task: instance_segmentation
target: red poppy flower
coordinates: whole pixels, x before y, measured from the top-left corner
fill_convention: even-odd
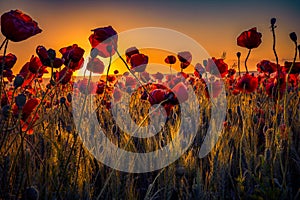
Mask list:
[[[199,63],[196,63],[195,67],[194,67],[197,72],[201,74],[205,73],[206,71],[204,67]]]
[[[232,94],[235,95],[237,95],[241,92],[237,89],[233,89],[235,90],[232,90]]]
[[[194,76],[198,78],[202,78],[202,75],[196,70],[194,70]]]
[[[175,64],[176,62],[176,57],[172,55],[170,55],[166,57],[164,61],[166,62],[164,63],[171,64]]]
[[[69,70],[70,68],[73,72],[78,70],[82,68],[84,63],[84,58],[80,58],[82,59],[78,62],[70,62],[69,65]]]
[[[17,58],[14,54],[10,53],[8,54],[4,57],[4,65],[3,62],[3,56],[0,56],[0,67],[4,66],[4,69],[12,69],[12,68],[15,64],[17,60]]]
[[[42,31],[38,26],[37,22],[36,22],[29,16],[25,14],[18,10],[11,10],[11,11],[4,13],[1,17],[1,31],[4,36],[8,39],[14,42],[17,42],[28,39],[30,37],[42,32]]]
[[[105,82],[101,80],[101,81],[97,83],[97,87],[96,92],[98,94],[103,94],[104,92],[105,86]]]
[[[25,120],[23,121],[27,120],[27,119],[30,115],[33,112],[40,102],[41,101],[37,98],[33,98],[28,100],[27,101],[23,107],[22,112],[22,120]]]
[[[261,41],[262,35],[262,34],[258,32],[256,27],[253,28],[243,32],[238,36],[237,41],[237,45],[243,47],[250,49],[256,48],[261,44],[262,40]]]
[[[146,83],[151,80],[150,74],[147,72],[145,71],[141,73],[140,76],[141,80],[145,83]]]
[[[26,134],[31,135],[34,133],[33,127],[36,122],[39,118],[40,117],[36,114],[35,116],[30,115],[26,120],[22,120],[20,121],[21,125],[21,128],[23,132],[26,131]]]
[[[121,100],[122,94],[121,90],[119,88],[115,88],[113,92],[114,103],[115,102],[117,102]]]
[[[186,79],[190,76],[186,73],[182,72],[178,72],[177,75],[179,78],[182,78]]]
[[[166,100],[167,91],[163,89],[156,89],[152,90],[149,94],[150,94],[148,98],[149,102],[150,102],[151,106],[157,104],[161,103],[162,101]]]
[[[66,67],[64,68],[59,72],[56,72],[56,79],[57,83],[59,80],[61,84],[64,85],[70,82],[71,78],[72,78],[73,72],[72,70],[68,69]]]
[[[46,66],[42,66],[39,70],[36,77],[38,78],[42,78],[42,77],[45,73],[49,73],[48,72],[46,68],[48,68]]]
[[[63,64],[64,63],[62,59],[58,58],[55,58],[53,61],[52,66],[49,66],[57,69],[60,68]],[[83,61],[83,58],[82,59]]]
[[[39,58],[35,56],[32,56],[29,63],[29,68],[28,68],[31,73],[36,74],[37,74],[40,69],[43,65]]]
[[[91,94],[96,94],[97,88],[97,84],[93,82],[90,79],[90,83],[89,80],[86,78],[85,78],[79,82],[78,85],[79,90],[81,93],[86,95]]]
[[[54,68],[60,68],[63,64],[64,63],[63,59],[57,58],[56,57],[56,53],[55,51],[51,49],[47,50],[44,46],[39,46],[36,48],[36,52],[41,61],[44,66],[46,66]]]
[[[232,68],[228,70],[228,75],[227,73],[228,77],[233,78],[233,77],[236,73],[236,70]]]
[[[178,58],[181,63],[181,68],[183,69],[187,68],[190,64],[192,60],[192,56],[190,52],[186,51],[182,51],[184,52],[179,52],[177,55]]]
[[[127,78],[126,76],[125,87],[134,87],[135,86],[137,82],[135,78],[128,76]]]
[[[114,75],[108,75],[107,77],[107,81],[110,82],[114,82],[116,80],[116,76]]]
[[[34,73],[33,75],[29,70],[29,62],[27,62],[21,69],[19,72],[19,74],[23,76],[25,81],[24,82],[22,86],[23,86],[27,85],[28,81],[32,81],[30,80],[34,77]]]
[[[88,63],[87,66],[87,70],[88,70],[94,73],[101,74],[103,73],[105,67],[104,64],[99,58],[95,57],[96,58],[91,58]]]
[[[13,82],[12,81],[15,76],[14,77],[13,73],[11,69],[7,69],[3,70],[3,77],[6,77],[7,78],[9,82]]]
[[[139,50],[135,47],[131,47],[129,48],[125,51],[126,59],[127,63],[129,63],[131,56],[135,54],[139,54]]]
[[[257,71],[264,73],[272,73],[277,71],[276,63],[271,62],[267,60],[264,60],[260,61],[257,65]]]
[[[278,99],[278,87],[277,80],[275,79],[271,79],[273,80],[269,80],[265,87],[267,95],[275,99]],[[285,89],[285,84],[280,84],[279,89],[279,98],[280,100],[283,96]]]
[[[298,85],[299,81],[297,77],[299,77],[300,75],[296,74],[289,74],[288,78],[288,82],[294,87],[296,88]]]
[[[133,55],[132,55],[130,59],[131,69],[137,72],[141,72],[145,71],[146,67],[146,66],[148,63],[148,56],[147,56],[143,54],[135,54]]]
[[[256,89],[258,86],[258,81],[257,77],[254,76],[249,74],[250,73],[247,73],[241,77],[238,81],[236,85],[236,89],[240,90],[242,92],[251,93],[256,90]]]
[[[50,66],[50,60],[47,50],[44,46],[37,46],[36,51],[37,54],[44,65],[49,66]]]
[[[265,87],[267,95],[275,99],[280,99],[282,98],[286,88],[286,81],[285,76],[286,78],[286,73],[282,71],[279,72],[280,76],[278,76],[278,71],[273,78],[269,78],[265,84]],[[278,95],[279,93],[279,97]]]
[[[158,72],[157,73],[152,75],[154,78],[160,81],[164,78],[164,75],[162,73]]]
[[[300,62],[295,62],[290,72],[290,74],[299,74],[300,72]],[[284,64],[284,70],[287,74],[288,73],[293,63],[294,62],[287,62],[287,60]]]
[[[59,52],[63,55],[63,59],[65,60],[64,64],[66,65],[71,61],[75,63],[79,62],[83,57],[85,51],[76,44],[72,44],[74,45],[66,47],[60,49]]]
[[[205,90],[205,95],[207,98],[214,97],[212,98],[217,98],[222,91],[222,88],[223,84],[221,80],[217,80],[217,81],[210,82],[206,84],[206,82],[205,85],[206,85]]]
[[[180,103],[181,103],[185,102],[188,98],[188,93],[186,85],[182,82],[179,82],[179,83],[175,85],[172,89],[172,90]]]
[[[0,101],[0,102],[1,107],[5,107],[3,106],[8,105],[9,101],[8,97],[4,94],[3,93]]]
[[[208,59],[207,66],[206,65],[206,70],[211,74],[217,76],[220,74],[222,78],[225,77],[228,72],[228,66],[224,61],[223,59],[217,59],[214,57],[211,58],[213,59]]]
[[[109,27],[104,27],[91,30],[94,32],[94,33],[90,35],[89,40],[92,47],[97,49],[100,56],[105,58],[115,54],[115,49],[117,49],[117,45],[118,37],[117,32],[111,27],[113,26],[107,26]]]

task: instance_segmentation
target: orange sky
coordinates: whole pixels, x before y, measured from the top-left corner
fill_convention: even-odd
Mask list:
[[[14,53],[18,58],[17,64],[14,68],[14,72],[18,72],[20,68],[35,52],[36,46],[43,45],[47,48],[54,48],[59,56],[58,50],[63,47],[76,43],[86,50],[86,55],[88,55],[90,48],[88,38],[94,28],[112,25],[116,31],[120,33],[130,29],[150,26],[155,27],[160,27],[172,29],[187,35],[195,40],[206,49],[210,56],[220,57],[224,51],[227,54],[225,62],[230,66],[236,62],[236,51],[242,52],[242,61],[244,60],[247,50],[236,45],[236,37],[243,31],[256,26],[263,35],[262,40],[263,41],[259,48],[253,50],[248,63],[248,67],[252,70],[256,70],[256,63],[263,59],[275,60],[272,50],[272,35],[270,31],[270,18],[276,17],[278,27],[276,30],[277,38],[277,47],[279,58],[281,63],[285,60],[291,60],[294,53],[294,47],[289,38],[289,33],[294,31],[300,36],[300,15],[297,9],[298,3],[295,1],[273,1],[274,3],[264,3],[258,4],[258,1],[253,1],[246,3],[237,3],[238,1],[228,1],[226,4],[221,1],[210,1],[214,3],[201,3],[194,1],[185,1],[185,3],[177,1],[170,1],[163,3],[156,1],[146,2],[133,1],[129,3],[125,2],[103,3],[91,0],[85,1],[51,1],[51,3],[46,1],[26,0],[20,1],[16,0],[0,2],[0,12],[3,13],[12,9],[19,9],[30,15],[33,19],[37,21],[43,32],[25,41],[17,43],[9,42],[8,52]],[[157,55],[149,55],[152,60],[163,62],[164,58]],[[1,34],[0,38],[1,42],[4,38]],[[187,71],[192,71],[191,66]],[[188,48],[181,51],[190,50]]]

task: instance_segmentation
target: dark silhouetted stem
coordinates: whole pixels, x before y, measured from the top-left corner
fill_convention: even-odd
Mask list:
[[[247,61],[251,52],[251,49],[249,49],[247,56],[245,60],[245,64],[246,72],[249,73],[247,65]]]
[[[278,56],[276,50],[276,39],[275,30],[275,26],[273,25],[271,26],[273,38],[273,51],[275,56],[276,62],[277,71],[279,74],[279,64],[278,66],[279,61]]]
[[[2,62],[1,68],[0,70],[1,70],[0,74],[1,72],[0,77],[0,98],[2,98],[2,86],[4,90],[3,78],[3,74],[5,62],[5,58],[8,44],[9,40],[7,39],[6,38],[2,44],[1,43],[1,48],[2,48],[4,44],[4,50]]]
[[[241,76],[240,67],[240,57],[238,57],[238,68],[239,76]]]
[[[2,43],[0,47],[0,51],[4,45],[8,40],[9,39],[5,39]]]

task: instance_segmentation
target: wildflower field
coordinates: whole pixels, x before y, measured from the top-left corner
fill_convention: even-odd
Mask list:
[[[87,38],[92,46],[87,58],[83,57],[86,51],[75,43],[55,50],[40,44],[31,57],[16,74],[12,70],[19,56],[7,51],[9,45],[32,39],[38,34],[43,34],[36,21],[20,10],[12,10],[1,15],[1,31],[6,40],[1,41],[0,70],[0,199],[159,199],[300,199],[300,75],[299,47],[295,31],[287,35],[295,48],[290,50],[295,59],[279,63],[276,51],[276,18],[270,20],[270,35],[265,37],[273,37],[273,51],[276,62],[261,60],[257,65],[257,71],[253,73],[248,71],[247,61],[262,42],[262,35],[256,27],[241,31],[236,40],[238,47],[248,49],[248,55],[236,54],[237,64],[230,67],[226,62],[225,54],[222,58],[211,57],[204,60],[194,61],[194,56],[188,48],[161,58],[171,72],[167,74],[159,72],[153,73],[147,71],[150,56],[137,47],[130,45],[124,53],[118,50],[118,32],[111,26],[101,27],[93,30]],[[141,173],[119,170],[100,161],[94,154],[104,152],[94,141],[92,150],[86,146],[97,131],[86,110],[94,114],[106,137],[116,146],[130,152],[141,153],[151,152],[164,147],[173,141],[180,129],[192,144],[173,162],[160,168]],[[226,103],[225,117],[221,122],[220,136],[207,155],[198,157],[209,128],[217,127],[212,110],[216,107],[221,107]],[[120,128],[118,122],[130,117],[136,126],[152,125],[145,131],[157,133],[147,138],[138,137]],[[127,70],[123,75],[117,70],[109,71],[113,56],[117,56]],[[194,92],[196,99],[190,104],[182,105],[190,99],[190,92]],[[174,65],[180,65],[181,72],[172,71]],[[75,76],[85,66],[84,76]],[[195,73],[185,73],[186,68],[193,68]],[[165,123],[161,126],[157,120],[163,117]],[[218,99],[221,95],[227,99],[225,103]],[[196,131],[194,137],[189,138],[194,127]],[[183,115],[182,107],[191,115]],[[124,103],[124,98],[129,99],[129,104]],[[109,60],[107,67],[103,59]],[[95,80],[94,75],[103,77]],[[143,160],[144,165],[149,165],[147,161]]]

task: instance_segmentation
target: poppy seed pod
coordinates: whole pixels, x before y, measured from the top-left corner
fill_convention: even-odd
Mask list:
[[[72,103],[70,102],[72,102],[72,97],[71,93],[68,93],[67,98],[68,102]]]
[[[22,109],[26,102],[26,96],[24,94],[20,94],[15,98],[16,104],[20,110],[21,109]]]
[[[295,32],[293,32],[289,34],[291,40],[296,43],[297,41],[297,36]]]
[[[51,60],[54,60],[56,57],[56,51],[52,49],[48,49],[50,50],[47,50],[48,55]]]
[[[236,54],[239,59],[241,56],[241,52],[237,52]]]
[[[60,100],[60,104],[65,104],[66,100],[66,98],[65,97],[61,97]]]
[[[276,18],[271,18],[271,20],[270,21],[272,26],[274,26],[276,22]]]
[[[24,82],[24,77],[21,75],[17,75],[14,80],[13,86],[14,84],[15,89],[21,86]]]
[[[8,118],[10,110],[10,106],[8,105],[6,105],[2,107],[2,113],[5,118]]]

